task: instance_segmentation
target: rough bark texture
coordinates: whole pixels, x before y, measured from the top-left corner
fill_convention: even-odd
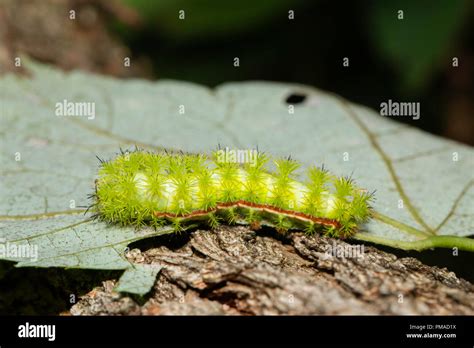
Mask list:
[[[115,281],[110,280],[81,298],[70,310],[71,315],[140,315],[208,315],[212,314],[259,315],[288,314],[292,315],[323,314],[474,314],[474,285],[446,270],[427,266],[413,258],[400,258],[372,247],[365,246],[361,257],[342,257],[339,253],[354,251],[354,246],[343,241],[317,235],[307,236],[301,233],[291,233],[284,237],[275,236],[270,232],[255,232],[245,227],[223,227],[215,231],[199,230],[181,237],[181,242],[164,242],[160,239],[155,239],[152,245],[132,249],[127,256],[132,262],[144,264],[158,264],[164,266],[150,294],[144,300],[113,292]]]

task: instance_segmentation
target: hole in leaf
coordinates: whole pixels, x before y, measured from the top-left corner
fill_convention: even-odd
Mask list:
[[[304,94],[296,93],[292,93],[286,98],[286,102],[287,104],[291,104],[293,105],[302,103],[306,100],[307,96]]]

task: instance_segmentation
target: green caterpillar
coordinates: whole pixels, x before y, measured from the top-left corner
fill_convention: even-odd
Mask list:
[[[210,159],[203,155],[154,153],[137,150],[133,152],[123,152],[111,161],[101,161],[92,206],[95,217],[110,223],[140,227],[147,225],[157,227],[171,224],[176,232],[204,222],[213,229],[221,223],[232,224],[248,224],[256,230],[262,225],[274,227],[282,233],[291,229],[305,230],[308,234],[317,231],[342,238],[351,236],[359,225],[370,219],[373,194],[356,187],[352,178],[332,176],[325,168],[312,167],[307,170],[306,180],[299,181],[296,172],[301,164],[289,158],[272,160],[265,153],[256,153],[254,162],[241,164],[221,160],[217,150]],[[271,161],[276,169],[272,172],[267,167]]]

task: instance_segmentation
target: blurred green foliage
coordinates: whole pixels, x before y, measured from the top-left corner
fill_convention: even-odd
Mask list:
[[[371,29],[369,35],[374,47],[383,59],[394,66],[399,77],[400,89],[406,93],[416,93],[423,89],[430,81],[434,74],[441,67],[450,65],[453,58],[446,55],[454,49],[456,35],[462,27],[463,22],[467,19],[468,1],[464,0],[399,0],[397,1],[374,1],[369,11],[370,25]],[[399,19],[399,10],[403,11],[403,19]]]
[[[335,0],[157,0],[121,0],[141,14],[145,24],[139,29],[133,30],[122,25],[116,25],[121,36],[135,55],[146,55],[153,65],[155,77],[185,80],[212,86],[228,81],[251,80],[265,80],[304,83],[335,92],[353,101],[378,109],[381,101],[389,99],[414,100],[423,103],[423,116],[415,125],[433,133],[442,134],[446,122],[440,112],[445,94],[447,72],[452,72],[452,58],[474,53],[474,0],[359,0],[355,1]],[[350,68],[342,67],[343,57],[350,57]],[[235,68],[233,64],[234,57],[240,57],[240,68]],[[294,10],[295,20],[288,20],[289,10]],[[185,10],[185,21],[179,18],[179,10]],[[461,67],[468,67],[470,63],[465,58]],[[403,10],[403,19],[399,19],[399,10]],[[405,119],[400,122],[412,122]]]
[[[280,0],[262,1],[250,0],[228,1],[204,0],[160,0],[156,1],[146,0],[121,0],[126,4],[138,10],[149,26],[159,31],[163,35],[176,40],[189,40],[193,39],[208,40],[216,37],[220,37],[244,31],[250,31],[263,25],[278,15],[287,12],[290,7],[302,1],[299,0]],[[185,20],[179,18],[179,10],[184,10]]]
[[[164,42],[150,43],[170,47],[167,43],[171,42],[182,47],[187,45],[192,48],[198,45],[207,45],[212,41],[216,46],[221,41],[225,42],[244,33],[257,34],[262,30],[267,30],[266,35],[271,36],[280,34],[272,29],[272,23],[287,20],[288,11],[292,9],[296,11],[296,19],[300,20],[302,11],[309,7],[317,8],[334,19],[333,25],[356,31],[363,30],[360,34],[369,42],[376,56],[392,67],[398,78],[398,86],[402,93],[408,94],[420,92],[442,65],[450,64],[451,59],[446,60],[447,54],[467,17],[469,6],[469,0],[435,0],[357,1],[349,5],[343,1],[335,1],[340,7],[340,11],[350,10],[354,6],[360,9],[368,24],[360,28],[350,28],[358,20],[348,24],[337,20],[338,13],[327,13],[327,0],[278,0],[260,1],[250,0],[230,1],[208,0],[121,0],[126,4],[137,10],[145,21],[145,30],[149,39],[153,32]],[[171,75],[184,70],[191,77],[199,78],[203,73],[200,64],[190,64],[186,67],[167,64],[170,60],[176,62],[180,60],[168,59],[166,51],[155,49],[161,53],[156,62],[158,74]],[[324,26],[326,22],[313,23],[306,34],[309,40],[320,32],[333,30]],[[131,41],[139,41],[139,32],[131,36],[129,28],[122,28],[121,32]],[[226,74],[215,64],[211,71],[217,71],[224,78]],[[184,10],[185,21],[179,18],[180,10]],[[403,10],[403,19],[399,19],[399,10]],[[327,38],[332,41],[333,35],[328,33]],[[178,53],[170,49],[169,54]],[[193,69],[198,69],[199,73],[193,73]],[[260,54],[257,47],[256,55]],[[203,83],[209,82],[204,79]]]

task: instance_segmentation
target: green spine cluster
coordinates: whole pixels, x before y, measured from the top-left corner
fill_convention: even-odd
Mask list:
[[[291,159],[273,159],[262,153],[258,153],[255,162],[243,164],[218,161],[217,153],[210,159],[203,155],[153,153],[138,150],[119,154],[115,159],[101,163],[92,205],[97,217],[107,222],[138,227],[149,225],[156,227],[171,223],[178,231],[194,223],[204,222],[214,228],[221,222],[229,224],[256,222],[275,227],[283,232],[289,229],[302,229],[310,233],[317,230],[333,236],[346,237],[355,232],[358,226],[370,219],[371,209],[370,205],[373,195],[357,187],[351,178],[333,176],[323,167],[309,167],[304,180],[300,180],[297,174],[301,164]],[[319,224],[299,218],[297,214],[282,214],[255,208],[230,206],[224,209],[215,209],[219,203],[231,203],[237,201],[243,201],[259,205],[265,205],[282,210],[305,214],[314,217],[328,219],[339,222],[337,227]],[[187,216],[196,211],[210,211],[202,216]],[[155,213],[168,213],[168,217]]]

